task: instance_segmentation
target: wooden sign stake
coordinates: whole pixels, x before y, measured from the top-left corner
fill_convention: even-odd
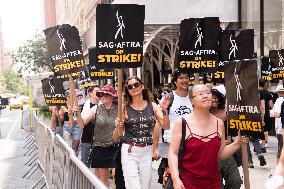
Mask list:
[[[118,104],[118,116],[121,121],[123,119],[122,110],[122,69],[118,69],[117,75],[118,83],[117,88],[118,86],[117,90]]]
[[[78,110],[77,119],[79,127],[82,128],[84,127],[84,125],[83,121],[81,117],[80,108],[78,104],[78,100],[76,94],[75,88],[75,84],[71,74],[68,74],[69,78],[70,90],[70,103],[72,108],[75,104],[75,106]],[[69,120],[71,125],[72,125],[73,128],[74,124],[73,113],[71,117],[69,115]]]
[[[249,173],[248,164],[248,157],[247,148],[247,144],[242,143],[241,149],[242,151],[242,163],[244,178],[244,183],[245,189],[250,189]]]

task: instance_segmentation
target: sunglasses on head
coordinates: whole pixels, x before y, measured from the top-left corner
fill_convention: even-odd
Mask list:
[[[137,88],[141,86],[140,82],[136,81],[138,82],[133,82],[135,83],[131,84],[126,85],[127,89],[130,90]]]
[[[105,97],[110,96],[112,96],[108,93],[101,92],[97,92],[96,95],[97,97],[101,98],[105,96]]]

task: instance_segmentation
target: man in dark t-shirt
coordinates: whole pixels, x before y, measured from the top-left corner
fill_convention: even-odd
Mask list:
[[[259,92],[260,94],[263,98],[265,102],[265,106],[264,123],[265,123],[264,128],[265,136],[266,144],[268,140],[268,131],[272,131],[272,118],[270,116],[270,111],[273,107],[273,96],[265,87],[266,84],[264,80],[260,79],[259,82]]]

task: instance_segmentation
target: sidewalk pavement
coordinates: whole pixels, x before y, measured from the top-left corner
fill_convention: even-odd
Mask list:
[[[34,153],[32,155],[24,156],[27,150],[28,149],[24,148],[26,137],[29,133],[21,128],[21,122],[19,121],[15,126],[9,137],[0,138],[0,168],[1,166],[0,173],[0,189],[22,189],[31,188],[38,180],[42,175],[42,173],[38,168],[35,172],[30,178],[22,178],[31,166],[25,165],[25,164],[31,157]]]

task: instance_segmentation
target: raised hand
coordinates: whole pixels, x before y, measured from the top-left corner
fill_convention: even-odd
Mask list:
[[[167,110],[171,101],[171,97],[169,95],[165,95],[162,99],[163,100],[159,100],[158,98],[159,105],[162,109],[163,110]]]

